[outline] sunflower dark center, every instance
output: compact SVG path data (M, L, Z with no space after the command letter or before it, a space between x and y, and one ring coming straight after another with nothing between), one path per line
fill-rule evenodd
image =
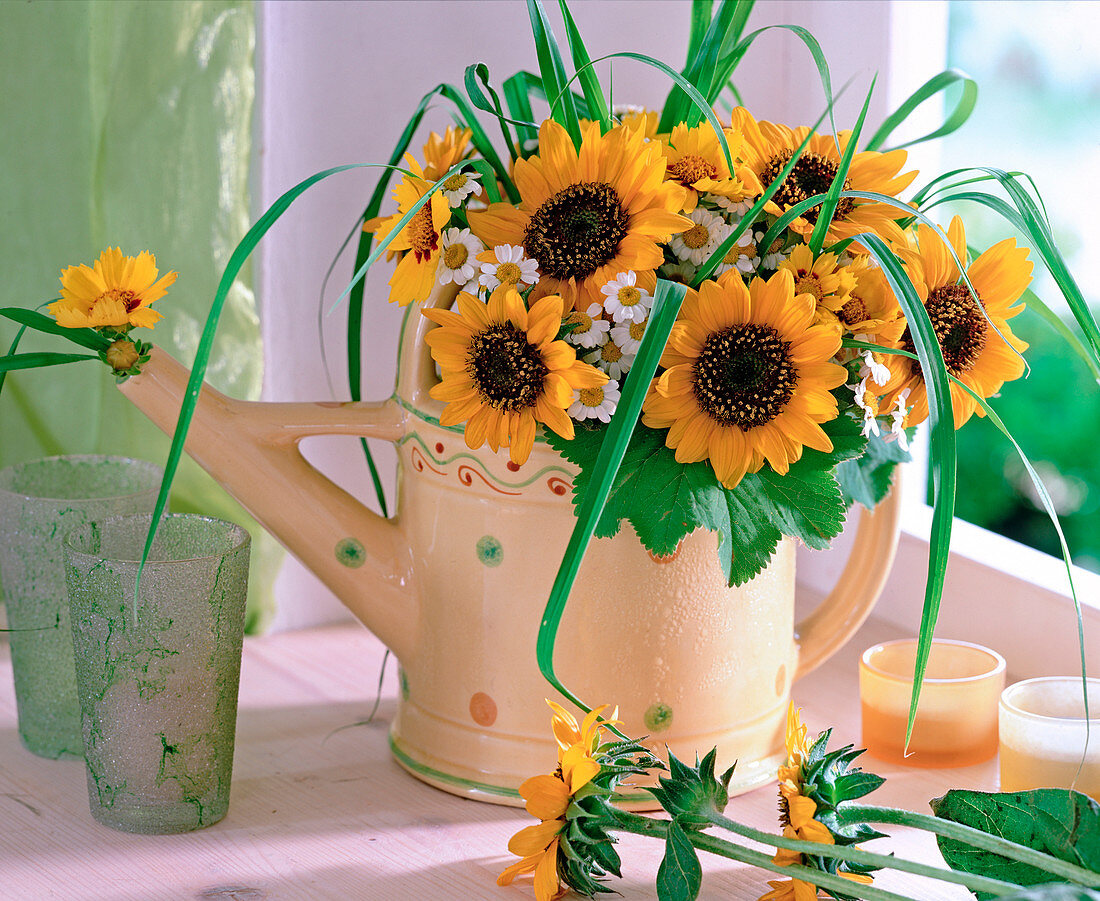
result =
M835 162L819 154L804 151L772 199L782 208L786 209L812 196L825 193L837 176L838 168ZM769 161L760 176L761 183L766 187L776 179L791 159L792 151L783 151ZM855 205L851 198L841 198L837 204L835 218L842 219L851 213ZM801 213L803 217L812 223L816 223L820 205ZM849 179L845 179L843 189L850 190L851 184Z
M691 154L686 154L675 162L668 164L668 172L670 176L684 186L690 187L703 178L716 179L718 175L718 168L712 163L697 155Z
M702 410L723 426L736 425L744 429L761 426L776 418L791 398L797 381L797 372L789 356L790 345L772 327L757 325L735 325L709 335L693 367L693 392Z
M868 318L868 313L864 302L859 298L853 296L843 305L838 314L841 321L846 325L850 327L862 322Z
M988 332L988 325L979 300L974 297L965 285L948 285L933 289L929 294L925 307L941 347L947 369L956 377L968 371L975 365L985 346ZM916 352L908 326L900 339L902 348L910 352Z
M549 371L537 348L528 341L525 333L510 322L491 325L473 336L468 347L466 368L484 402L497 409L508 413L533 407L543 392L545 379Z
M570 278L583 279L616 256L621 241L627 233L628 218L614 189L604 182L585 182L568 186L543 203L529 220L522 243L528 255L538 261L541 272L562 281Z

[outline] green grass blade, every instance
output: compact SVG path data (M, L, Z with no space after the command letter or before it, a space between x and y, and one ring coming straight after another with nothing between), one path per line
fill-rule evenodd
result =
M978 97L978 84L962 70L951 68L934 76L915 91L888 117L870 139L865 150L879 150L895 129L911 115L913 111L927 100L944 91L954 84L962 84L962 89L954 107L939 128L923 136L900 145L894 149L904 148L947 135L957 130L968 120L976 105Z
M485 190L490 203L496 203L502 200L495 177L495 173L491 166L484 160L479 160L475 159L468 162L481 178L481 183Z
M183 398L153 513L150 527L143 550L135 585L134 606L135 619L141 577L161 519L166 509L169 494L182 454L184 445L203 384L221 314L230 290L241 269L258 243L296 198L314 184L335 174L353 169L367 167L367 164L351 164L328 169L313 175L299 183L278 198L250 229L234 250L223 273L201 335L190 377Z
M712 19L713 9L713 0L692 0L692 5L688 48L684 67L681 71L685 76L691 68L699 53L704 37Z
M504 141L512 159L516 158L517 150L508 125L511 120L505 115L499 98L489 81L489 73L486 65L480 62L466 67L464 78L464 87L469 98L475 107L494 116L499 123Z
M72 354L50 352L11 353L0 358L0 374L5 374L10 371L38 368L64 364L86 360L99 360L98 355Z
M658 281L651 314L635 360L623 385L620 401L607 429L593 470L590 484L577 510L577 520L555 579L539 628L536 649L536 657L540 671L550 684L569 700L586 711L592 709L562 684L555 673L553 660L557 634L570 592L588 544L592 537L637 422L646 395L686 292L686 286L662 280Z
M567 78L559 47L550 27L541 0L527 0L527 4L543 87L547 97L557 98L551 109L551 116L564 127L578 149L581 142L578 114L572 94L564 90Z
M516 203L520 202L520 196L510 176L510 172L497 153L474 111L461 92L450 84L442 84L436 90L455 106L462 121L471 131L471 140L478 153L493 167L511 202Z
M712 18L694 58L683 75L686 80L706 97L710 92L717 62L729 30L733 26L736 10L736 0L720 0L718 7ZM692 127L701 120L697 115L701 107L688 101L690 95L674 85L663 107L658 128L659 133L670 132L677 123L684 122ZM708 99L706 109L711 105Z
M837 173L832 182L821 205L809 244L815 259L820 253L830 226L853 159L875 86L877 75L872 82L837 169Z
M727 164L731 173L735 171L732 158L723 128L704 96L682 75L661 61L646 55L634 52L624 51L606 55L595 60L592 64L611 59L622 58L638 61L662 71L682 89L704 114L718 137Z
M558 0L565 25L566 32L572 58L592 120L599 122L602 132L606 133L612 126L611 115L600 84L578 29L565 0Z
M64 338L72 343L98 352L105 351L113 343L100 333L91 328L68 328L61 326L51 317L36 311L16 307L0 308L0 316L36 331Z
M1051 327L1062 338L1089 369L1095 380L1100 384L1100 366L1094 356L1085 346L1077 335L1058 314L1052 310L1032 291L1028 288L1023 296L1026 309L1032 311Z
M913 725L942 598L944 580L948 559L955 502L957 451L954 419L946 368L942 352L926 310L901 264L880 237L871 233L855 235L880 266L906 317L919 361L928 399L930 434L930 452L934 500L925 595L918 637L913 686L906 732L906 747L911 739Z
M537 127L533 120L533 111L531 106L529 85L536 78L530 73L521 71L507 79L503 84L506 104L511 115L512 124L516 127L517 139L520 145L517 149L522 152L522 144L537 139Z

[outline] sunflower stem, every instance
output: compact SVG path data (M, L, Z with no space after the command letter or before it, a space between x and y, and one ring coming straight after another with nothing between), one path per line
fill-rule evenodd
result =
M783 866L776 864L769 855L734 844L718 837L695 831L687 831L688 837L694 847L726 858L758 867L780 875L793 878L864 901L914 901L911 898L802 865L794 864ZM625 811L616 811L616 828L624 832L663 839L667 837L668 823ZM767 842L773 844L775 836L768 836ZM828 847L819 845L820 850Z
M875 853L852 846L829 845L767 833L739 823L715 812L708 817L713 824L734 833L757 842L814 856L823 857L865 865L896 870L943 881L962 885L974 891L983 891L998 895L1010 894L1019 890L1019 886L1013 883L981 876L928 865L894 856Z
M1015 843L975 828L931 815L898 809L874 806L846 805L840 811L841 818L848 822L905 826L923 830L966 843L975 848L991 852L1032 866L1075 883L1091 887L1100 887L1100 874L1020 844Z

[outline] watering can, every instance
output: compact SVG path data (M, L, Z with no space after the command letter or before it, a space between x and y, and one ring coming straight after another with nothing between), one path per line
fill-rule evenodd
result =
M528 776L553 770L557 757L544 698L552 693L536 666L535 648L540 619L575 520L571 495L576 468L541 441L521 466L486 448L469 450L460 428L439 425L442 404L428 395L438 376L423 337L434 325L412 307L402 329L395 395L380 402L271 403L237 401L204 386L184 448L393 651L399 662L400 694L388 741L398 763L422 780L457 795L520 806L519 786ZM748 584L729 589L717 557L718 535L701 529L685 538L672 556L656 558L645 549L628 523L611 539L593 539L576 579L559 632L554 668L562 682L589 703L618 705L624 731L662 753L666 746L685 760L718 746L719 771L737 761L730 793L745 791L775 778L775 767L784 757L784 725L791 684L835 652L865 620L885 581L898 541L899 501L894 491L872 512L860 510L853 547L837 586L807 619L795 623L795 547L783 539L768 567ZM398 510L390 519L380 517L313 468L298 450L301 440L318 434L366 437L394 442L398 451ZM158 348L140 373L119 388L164 431L173 432L190 372ZM453 285L438 288L425 304L449 307L456 292ZM625 795L627 806L653 807L652 797L640 789Z

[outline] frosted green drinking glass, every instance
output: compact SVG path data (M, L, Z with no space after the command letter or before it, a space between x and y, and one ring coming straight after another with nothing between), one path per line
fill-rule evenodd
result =
M75 684L72 643L61 541L65 533L94 519L152 511L163 471L153 463L121 457L91 456L53 457L11 466L0 472L0 584L7 612L20 740L32 753L51 758L82 753L80 719Z
M135 833L174 833L209 826L225 816L229 804L250 545L249 533L237 525L207 517L179 514L163 518L143 573L135 606L135 580L151 516L112 518L80 528L65 538L65 558L90 805L93 818L112 828Z

